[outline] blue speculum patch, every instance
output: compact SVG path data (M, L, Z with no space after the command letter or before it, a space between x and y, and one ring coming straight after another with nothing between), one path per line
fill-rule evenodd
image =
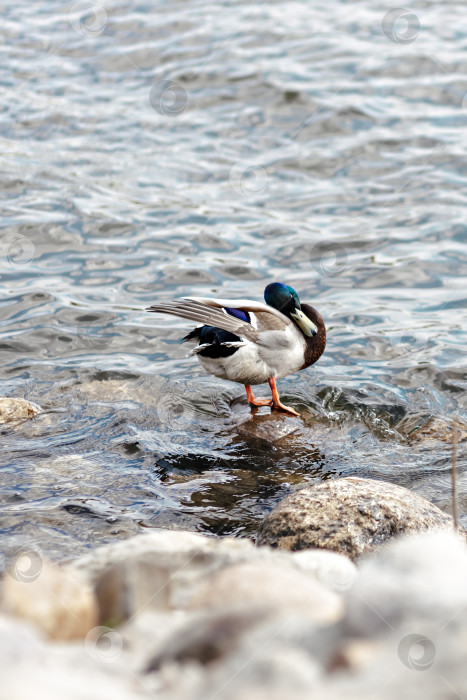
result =
M248 323L251 323L250 314L241 310L230 308L225 307L225 310L228 314Z

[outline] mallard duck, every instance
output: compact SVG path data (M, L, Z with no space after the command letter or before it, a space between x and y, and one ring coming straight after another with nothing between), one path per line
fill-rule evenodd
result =
M265 303L241 299L232 300L191 297L153 305L146 311L176 315L202 324L187 334L181 342L193 341L197 344L188 354L196 355L206 371L217 377L245 385L247 400L252 406L270 406L300 416L295 410L281 403L275 380L308 367L317 361L324 351L326 343L326 329L321 315L309 304L301 304L297 292L286 284L276 282L268 285L264 293ZM255 398L251 386L269 382L272 394L272 399Z

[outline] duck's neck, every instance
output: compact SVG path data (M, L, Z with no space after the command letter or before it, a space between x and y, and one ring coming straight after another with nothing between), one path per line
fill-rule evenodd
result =
M318 330L317 335L310 337L305 337L306 345L304 367L307 367L315 363L323 353L326 345L326 330L324 322L320 314L311 305L301 303L301 309L310 320L317 326Z

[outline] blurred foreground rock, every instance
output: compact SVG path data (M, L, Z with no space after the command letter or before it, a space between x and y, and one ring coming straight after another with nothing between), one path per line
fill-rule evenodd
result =
M452 529L452 518L423 498L404 488L387 482L352 477L328 481L297 491L281 501L263 521L259 529L257 543L287 550L297 550L316 548L342 553L354 560L360 556L374 550L396 535L431 529Z
M0 396L0 424L11 423L18 423L33 417L41 410L39 406L31 402L21 398L12 398Z
M22 621L0 616L0 698L18 700L33 694L37 700L51 700L111 697L117 700L157 697L161 700L305 700L315 696L323 700L371 700L407 700L467 696L467 546L463 537L447 530L396 537L359 561L357 567L344 555L324 550L281 551L230 538L218 539L187 532L157 530L98 550L61 568L61 573L94 591L99 605L99 619L80 641L46 641ZM34 582L24 583L23 595Z
M98 623L98 610L96 598L90 586L76 573L35 559L31 561L31 556L27 553L20 553L14 562L14 566L8 567L3 583L0 609L4 612L33 622L45 635L58 640L66 640L86 637L88 631ZM21 568L22 560L27 560L29 568Z

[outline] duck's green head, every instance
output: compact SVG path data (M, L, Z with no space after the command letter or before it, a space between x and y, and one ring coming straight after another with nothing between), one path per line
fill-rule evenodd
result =
M318 331L317 327L306 315L301 309L300 301L297 292L291 287L282 283L271 283L266 288L264 294L265 302L279 311L291 319L300 329L306 336L310 337L316 335Z

